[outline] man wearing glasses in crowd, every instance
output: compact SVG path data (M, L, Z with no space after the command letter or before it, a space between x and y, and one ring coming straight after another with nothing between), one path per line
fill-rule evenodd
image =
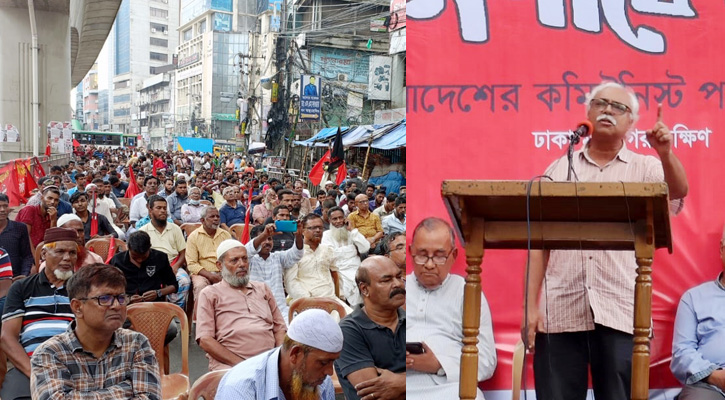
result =
M45 400L60 394L66 398L89 397L116 399L161 399L161 389L158 362L147 338L141 333L121 328L126 318L126 309L131 297L125 294L125 277L119 269L103 264L94 264L80 269L67 283L68 296L75 319L64 332L51 338L37 348L31 359L31 389L34 399Z
M411 398L442 399L458 398L460 375L460 356L463 345L462 318L465 280L460 276L449 274L458 254L453 231L448 223L438 218L423 219L415 229L409 250L413 259L414 273L406 278L406 297L407 319L406 342L419 344L423 351L413 353L406 351L406 379L407 393ZM490 311L485 296L481 294L480 327L478 338L478 381L486 380L493 375L497 363ZM477 389L477 400L483 400L483 393Z

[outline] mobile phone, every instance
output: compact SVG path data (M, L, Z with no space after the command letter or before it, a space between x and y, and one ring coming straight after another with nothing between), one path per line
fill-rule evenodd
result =
M420 354L424 353L424 349L422 343L420 342L407 342L406 345L406 351L412 354Z
M276 231L281 232L296 232L297 230L297 221L289 221L281 220L279 221L275 221L275 227Z

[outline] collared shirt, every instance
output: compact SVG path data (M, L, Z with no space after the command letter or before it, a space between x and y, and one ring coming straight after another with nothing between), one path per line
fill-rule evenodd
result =
M384 204L374 209L372 212L380 217L381 219L382 220L389 215L390 215L394 212L394 208L389 211L388 212L385 208L385 202Z
M300 261L285 271L285 286L290 297L294 300L307 297L325 297L336 298L334 288L331 271L338 271L337 267L335 263L333 251L329 246L321 244L314 250L306 243L304 246L304 254Z
M129 209L129 221L138 221L147 216L148 216L148 212L147 203L148 198L145 192L141 192L134 196L131 202Z
M254 206L252 215L253 221L258 221L256 220L261 219L265 220L268 218L272 217L272 210L267 209L267 208L264 204L261 204Z
M181 214L181 210L183 205L188 203L189 199L188 195L182 198L175 191L173 194L166 197L167 202L168 206L168 213L173 216L173 220L182 220Z
M382 225L384 234L387 235L397 232L406 232L406 218L404 217L402 222L397 218L394 213L382 218Z
M304 249L298 249L296 245L287 250L270 253L266 260L261 257L253 244L254 240L250 240L245 246L249 257L249 269L250 279L254 281L264 282L271 290L280 311L284 319L285 323L289 323L288 318L289 306L287 305L283 280L283 276L284 272L300 260L304 254Z
M353 223L356 228L367 238L373 237L378 233L383 231L381 221L379 217L371 212L368 212L367 216L363 217L360 215L358 209L348 215L348 220Z
M113 257L110 264L120 269L126 278L126 293L130 295L141 295L148 291L161 289L166 286L174 286L177 292L179 287L174 273L168 261L168 257L165 253L151 249L148 257L139 267L132 263L130 257L130 251L120 252ZM165 301L165 297L163 296L154 301Z
M188 269L191 274L197 274L203 269L212 272L220 272L216 265L216 248L225 240L231 238L231 234L226 230L218 228L215 233L213 238L204 230L204 226L202 225L188 236L187 241L187 250L185 254Z
M185 223L196 223L200 222L201 218L201 212L206 206L202 204L194 205L187 203L182 205L180 213L182 222Z
M683 384L693 384L701 381L706 378L714 371L725 367L725 312L725 288L721 282L722 272L715 281L709 281L690 289L683 294L679 303L674 326L673 343L673 354L670 367L674 376Z
M452 399L458 396L460 376L460 356L463 345L462 323L465 280L461 276L449 274L440 286L431 290L425 288L417 280L413 273L406 278L406 312L408 321L406 329L406 341L411 342L425 342L436 356L445 372L444 376L413 371L406 371L407 394L412 398L431 399ZM486 298L482 293L481 302L478 342L478 371L477 378L479 382L488 379L493 375L497 362L491 316Z
M19 212L16 218L16 222L21 222L30 226L30 238L33 250L43 240L45 232L51 227L51 223L47 214L45 215L42 214L40 205L34 206L24 206Z
M93 395L109 400L134 399L150 400L161 399L161 388L159 366L153 350L147 338L139 332L119 328L114 333L109 347L100 358L85 350L75 334L75 321L66 331L49 339L38 348L31 359L31 389L34 399L45 400L61 395L65 398L89 398Z
M104 236L111 235L117 239L118 235L109 221L104 215L97 214L98 220L98 235ZM89 211L87 219L84 223L82 220L84 227L84 233L85 241L89 241L91 238L91 231L92 219Z
M379 325L371 320L363 310L362 305L358 305L353 312L340 321L340 327L343 333L344 343L340 356L333 364L347 400L356 400L360 398L355 389L346 377L351 373L366 368L380 368L396 373L405 372L406 313L402 308L398 308L398 322L395 332L386 326Z
M277 347L238 364L223 376L218 387L215 400L224 400L251 399L258 400L286 400L279 385L279 361L281 348ZM319 387L320 400L335 400L335 395L331 379L328 375Z
M539 304L542 313L549 316L543 322L548 333L571 332L593 330L595 323L630 334L633 334L634 294L637 266L634 251L570 250L551 250ZM624 145L614 159L604 166L598 166L587 153L588 147L574 153L574 169L579 182L664 182L664 174L661 162L653 156L647 156L631 152ZM545 173L555 181L566 181L568 165L566 155L552 163ZM676 214L683 205L682 200L674 200L670 204L671 211Z
M29 275L31 268L34 263L33 249L31 249L31 243L26 224L16 221L8 220L7 226L0 233L0 247L6 250L9 254L14 276L25 275Z
M366 253L370 250L370 244L367 240L357 229L349 230L347 240L343 242L333 238L332 231L324 231L321 244L329 246L333 249L334 260L339 272L341 283L340 290L341 294L346 298L351 305L356 305L362 301L355 279L357 271L361 264L361 259L360 255Z
M128 188L129 184L126 182L124 182L120 181L118 187L112 186L112 191L117 197L122 198L120 197L125 197L125 193Z
M286 325L271 290L265 283L250 281L247 285L247 294L238 288L233 287L223 280L204 289L200 294L197 305L197 321L196 338L197 342L203 337L211 337L221 344L225 349L245 360L275 347L275 339L278 334L283 336L286 331ZM225 364L206 354L209 361L209 370L227 369L234 366Z
M227 202L219 209L220 217L220 223L225 224L230 227L234 224L239 223L245 223L245 215L246 209L241 202L237 201L236 207L231 207Z
M182 231L176 224L167 222L162 232L159 232L153 225L153 223L149 223L139 228L139 231L144 231L149 234L151 241L152 248L166 254L170 264L178 256L180 252L186 249L186 243Z
M65 331L69 324L74 318L65 286L56 287L50 283L46 273L39 273L13 283L8 293L2 318L3 323L15 318L22 318L22 327L19 340L26 353L31 356L37 347L51 337Z

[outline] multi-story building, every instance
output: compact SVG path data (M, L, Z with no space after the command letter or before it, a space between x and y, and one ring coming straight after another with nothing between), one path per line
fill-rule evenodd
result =
M99 93L98 86L98 65L94 64L90 71L86 75L82 82L83 106L83 116L84 114L83 125L85 130L99 130L101 124L99 110L99 101L98 97Z
M84 119L84 115L83 108L84 104L83 99L83 83L81 80L76 87L75 92L75 113L73 117L75 119L82 123L83 123Z
M256 0L181 0L181 19L179 29L178 61L175 86L176 101L175 122L175 131L180 134L221 139L233 139L238 132L237 101L242 82L240 66L249 55L249 32L255 29L258 8Z
M138 92L143 86L144 80L171 69L170 64L174 64L174 55L178 42L177 29L179 25L179 0L159 0L139 1L123 0L117 14L113 30L113 36L109 38L114 41L112 46L113 56L112 72L113 76L112 99L112 130L143 135L145 140L150 138L141 131L141 121L145 118L140 109L140 96Z
M171 121L173 107L172 96L173 91L172 84L172 73L167 72L153 76L143 81L141 89L139 92L139 105L141 116L140 123L142 134L148 134L149 140L146 148L158 150L169 150L169 145L172 141L172 131L173 125Z
M110 130L109 102L109 89L104 89L99 91L98 96L98 105L99 121L100 125L99 130L106 131Z

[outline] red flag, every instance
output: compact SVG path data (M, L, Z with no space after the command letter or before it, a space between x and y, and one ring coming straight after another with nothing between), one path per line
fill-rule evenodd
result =
M17 171L14 163L9 163L0 169L0 193L5 193L9 199L9 207L15 207L21 205L24 201L19 192L19 187Z
M141 190L138 185L137 182L136 178L133 172L133 168L129 165L129 185L125 193L125 198L132 198L137 194L141 192Z
M109 243L109 248L107 258L105 262L107 264L109 264L116 252L116 245L115 238L112 236Z
M46 176L46 173L43 168L41 163L38 158L39 157L33 157L32 162L34 167L32 170L33 176L36 181L41 177Z
M328 150L319 161L315 165L310 171L309 178L311 183L317 186L319 186L325 171L324 170L324 163L330 161L330 151Z
M336 180L336 184L339 186L345 180L347 173L346 165L344 161L338 168L337 173Z
M19 189L19 193L22 198L23 196L23 202L32 196L32 191L38 188L37 182L33 178L29 170L24 162L20 160L15 160L15 166L17 175L17 182Z
M252 198L253 196L254 183L253 181L250 187L248 199L246 212L245 219L245 225L243 230L242 237L240 240L245 245L250 239L250 215L252 214L251 209Z
M50 140L48 140L45 151L45 156L51 157L51 147Z
M98 215L96 211L97 189L95 189L93 193L93 200L91 216L90 237L92 238L97 235L98 235Z
M157 157L154 161L153 163L153 167L152 172L153 176L157 176L157 170L165 168L165 165L161 159Z

